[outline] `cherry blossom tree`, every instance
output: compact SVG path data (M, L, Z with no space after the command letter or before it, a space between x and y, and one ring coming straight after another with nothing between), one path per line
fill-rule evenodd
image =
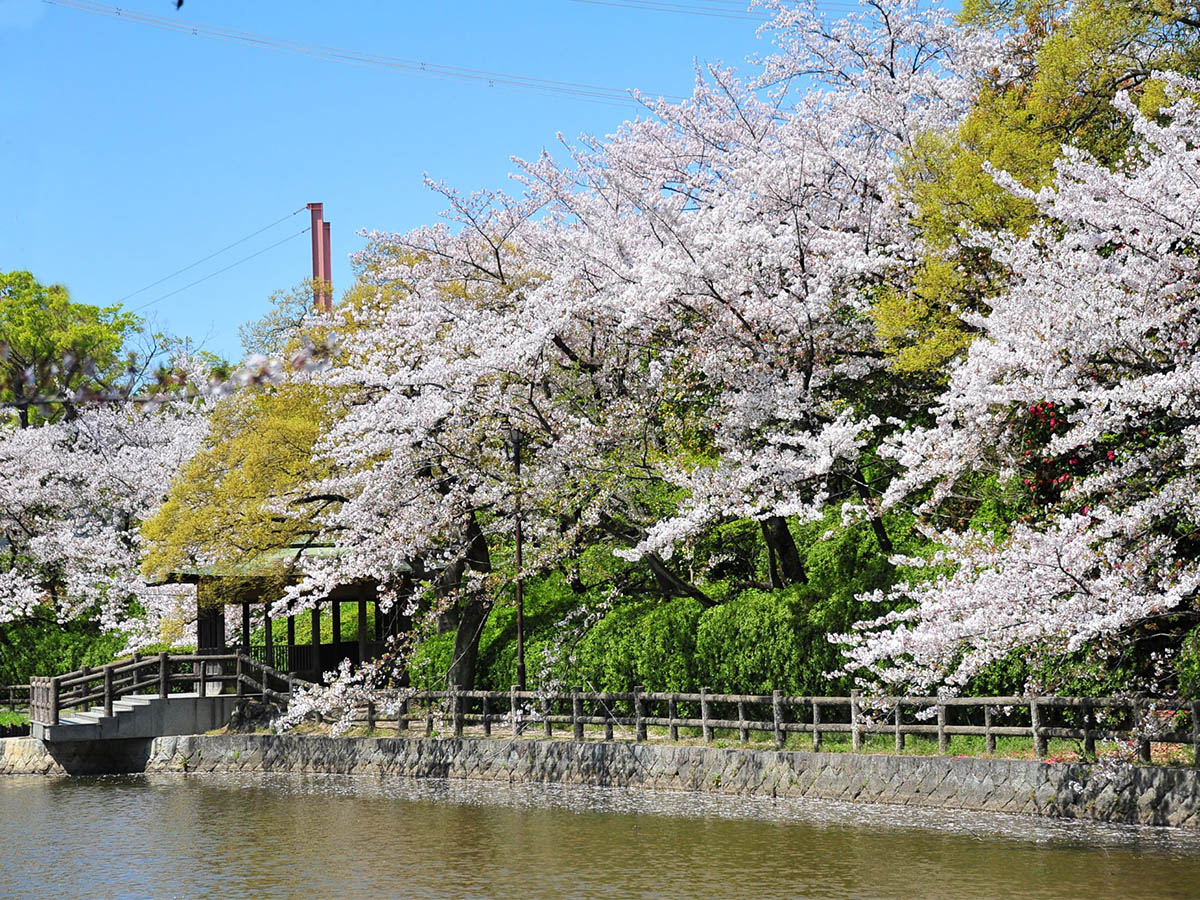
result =
M970 322L980 332L938 404L935 425L906 429L886 450L906 471L888 489L884 505L915 503L944 551L922 564L949 567L878 598L903 607L844 635L852 666L888 685L960 687L990 664L1017 650L1034 657L1069 653L1084 647L1116 653L1126 648L1136 630L1194 625L1200 572L1197 496L1197 343L1200 327L1197 215L1200 211L1200 116L1193 99L1200 84L1178 76L1162 75L1173 101L1155 117L1145 116L1125 94L1115 104L1131 125L1135 141L1122 165L1108 168L1081 151L1065 147L1053 185L1033 194L999 171L997 181L1036 202L1047 223L1026 236L979 237L1010 272L1010 287ZM962 486L981 473L992 473L1028 493L1031 512L1006 533L971 529L947 514Z

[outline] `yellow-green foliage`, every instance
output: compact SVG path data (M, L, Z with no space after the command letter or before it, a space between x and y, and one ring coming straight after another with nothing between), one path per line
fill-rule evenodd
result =
M326 465L311 460L315 442L333 418L335 405L326 392L308 384L284 384L240 393L219 406L212 415L210 435L199 453L184 468L158 512L142 525L148 544L146 571L155 576L195 566L197 562L242 563L265 551L289 545L304 536L314 504L298 504L297 490L308 480L326 474Z
M1128 127L1111 104L1118 91L1131 91L1144 112L1155 113L1164 102L1163 85L1149 78L1153 69L1200 72L1200 31L1181 19L1182 9L1160 1L1147 5L1093 1L1070 5L1044 1L965 0L962 18L972 23L1005 29L1012 34L1026 75L984 87L959 130L947 135L926 135L917 140L899 165L897 189L910 206L927 251L907 285L880 290L873 313L879 334L899 373L935 374L967 348L971 336L959 313L979 309L1002 285L1004 275L970 239L971 230L1024 232L1037 218L1033 205L1000 188L986 169L990 167L1010 173L1030 189L1047 185L1064 142L1080 147L1104 162L1118 161L1129 141Z

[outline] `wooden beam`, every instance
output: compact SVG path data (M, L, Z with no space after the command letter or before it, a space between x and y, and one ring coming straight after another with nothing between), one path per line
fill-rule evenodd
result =
M333 600L331 604L332 628L332 636L331 643L336 645L342 642L341 603L339 600Z
M367 650L367 641L366 620L367 600L361 596L358 601L358 635L359 663L365 661Z
M242 649L249 653L251 634L251 621L250 604L247 602L242 602Z

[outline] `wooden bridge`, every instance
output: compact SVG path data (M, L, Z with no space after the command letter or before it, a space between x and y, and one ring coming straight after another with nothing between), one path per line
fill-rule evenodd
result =
M61 676L33 678L29 694L29 714L32 735L50 742L134 738L201 733L226 725L236 703L251 698L286 704L295 688L309 683L280 672L245 653L205 654L161 654L144 658L138 655L96 669L86 668Z

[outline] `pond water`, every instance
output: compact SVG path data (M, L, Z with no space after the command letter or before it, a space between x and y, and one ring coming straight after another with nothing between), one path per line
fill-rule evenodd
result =
M320 776L150 776L83 779L0 778L0 898L82 897L433 898L872 898L967 900L974 898L1195 898L1200 896L1200 836L1170 830L1103 826L976 813L952 813L824 802L755 800L593 788Z

